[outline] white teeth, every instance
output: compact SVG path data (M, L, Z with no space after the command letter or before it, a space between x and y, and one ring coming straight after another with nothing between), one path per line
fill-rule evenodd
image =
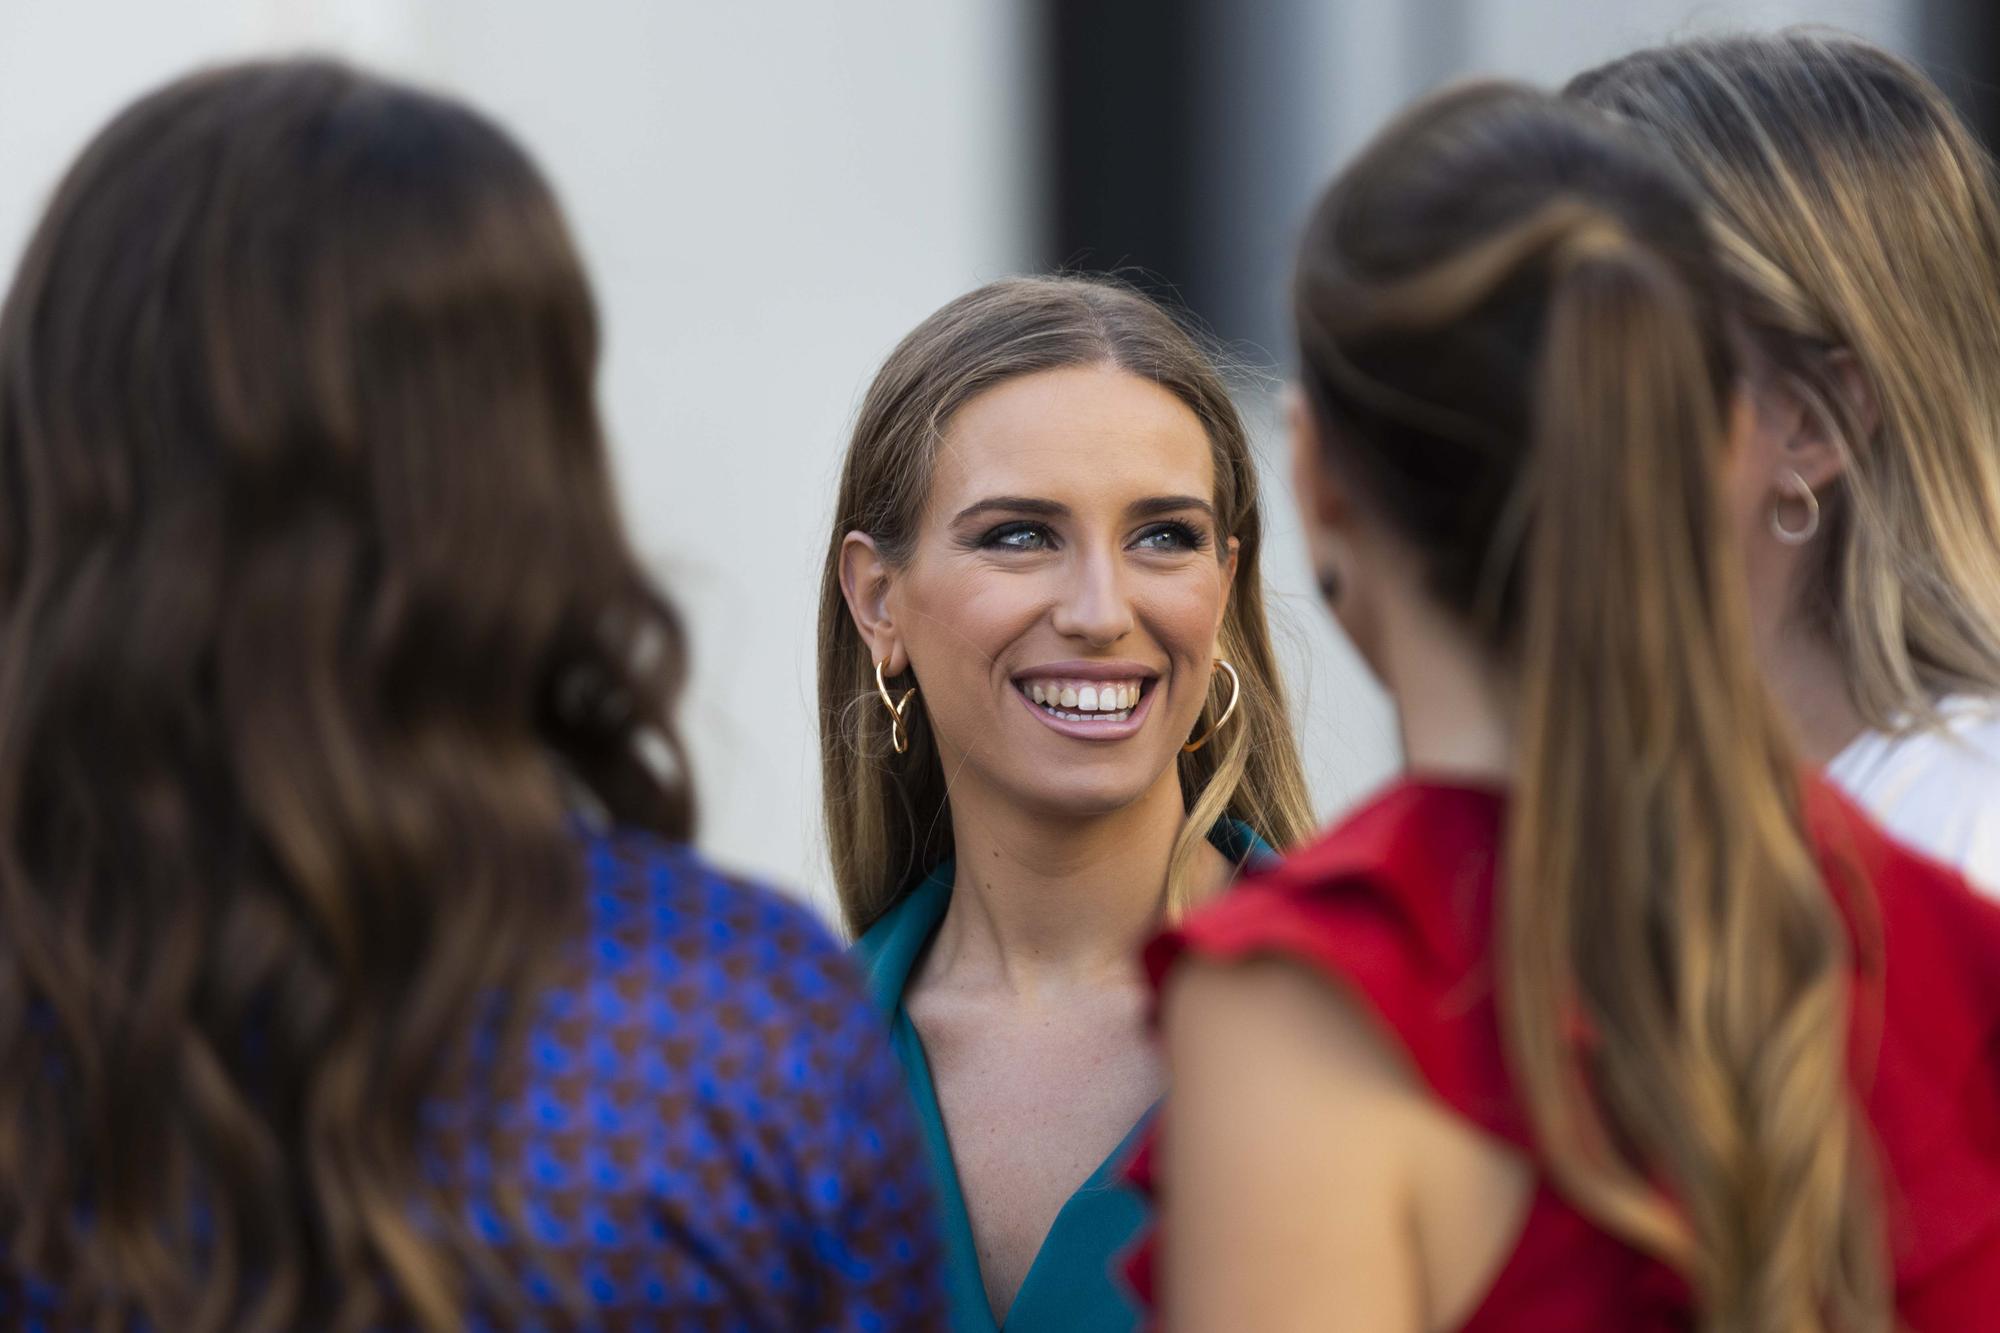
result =
M1123 721L1142 699L1144 682L1122 683L1035 681L1023 684L1021 688L1030 700L1069 720L1090 721Z

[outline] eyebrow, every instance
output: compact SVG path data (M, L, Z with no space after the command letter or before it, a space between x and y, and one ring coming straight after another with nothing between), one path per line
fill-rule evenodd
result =
M1190 509L1199 510L1212 522L1216 522L1216 513L1211 503L1198 497L1182 495L1174 496L1147 497L1130 505L1130 512L1139 517L1147 517Z
M994 512L1049 518L1067 517L1070 512L1068 507L1056 501L1024 496L995 496L980 500L959 511L952 521L956 523ZM1147 517L1190 509L1200 510L1213 522L1215 518L1214 507L1208 502L1195 496L1169 495L1150 497L1137 501L1128 507L1128 512L1135 517Z
M953 519L954 523L992 512L1033 515L1038 517L1057 518L1067 516L1070 512L1067 506L1051 500L1017 496L997 496L980 500L961 510Z

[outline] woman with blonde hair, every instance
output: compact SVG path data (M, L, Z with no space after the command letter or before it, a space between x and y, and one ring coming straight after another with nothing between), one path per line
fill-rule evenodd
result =
M1745 370L1755 390L1754 466L1732 502L1748 568L1759 655L1805 751L1899 837L1965 871L1986 893L2000 895L2000 373L2000 204L1991 160L1936 87L1908 63L1849 35L1804 30L1693 41L1639 52L1578 76L1566 95L1614 114L1669 150L1698 182L1727 276L1727 305L1751 335Z
M2000 912L1945 868L1894 845L1831 786L1804 775L1756 662L1724 482L1756 464L1720 280L1690 189L1668 162L1588 108L1507 85L1477 85L1424 101L1385 131L1321 198L1301 244L1294 291L1301 396L1294 414L1296 490L1337 617L1397 703L1409 773L1318 841L1185 919L1153 945L1173 1091L1136 1175L1159 1177L1160 1245L1134 1265L1174 1330L1700 1330L1729 1333L1942 1333L1989 1325L2000 1294Z
M1121 1155L1162 1090L1133 952L1161 920L1213 895L1244 865L1299 837L1311 820L1265 619L1259 573L1262 528L1255 473L1242 424L1215 369L1164 309L1126 288L1078 277L999 281L946 304L903 339L871 384L852 436L828 548L821 601L819 673L826 814L841 905L918 1106L943 1203L955 1329L1112 1330L1134 1327L1137 1313L1113 1279L1113 1259L1140 1227L1143 1205L1116 1177Z

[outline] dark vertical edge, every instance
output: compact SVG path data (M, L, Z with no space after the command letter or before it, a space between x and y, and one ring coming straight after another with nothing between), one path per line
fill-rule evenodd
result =
M2000 147L2000 5L1993 0L1916 0L1915 55L1965 116L1990 152Z
M1179 305L1183 286L1200 264L1190 219L1199 171L1191 147L1198 110L1193 92L1198 82L1195 14L1198 0L1041 0L1041 34L1050 104L1047 137L1049 199L1043 257L1048 267L1117 272L1155 295Z

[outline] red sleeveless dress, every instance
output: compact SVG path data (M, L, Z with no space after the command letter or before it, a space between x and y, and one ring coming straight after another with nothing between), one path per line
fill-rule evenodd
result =
M1896 845L1832 787L1814 781L1807 790L1807 821L1821 866L1856 935L1856 974L1849 1064L1883 1163L1899 1317L1913 1333L2000 1329L2000 908L1976 897L1955 873ZM1490 972L1496 865L1507 804L1503 791L1411 780L1399 783L1273 871L1249 880L1150 943L1145 962L1155 988L1188 953L1214 961L1279 955L1316 969L1362 1003L1408 1054L1434 1094L1467 1120L1535 1157L1534 1143L1503 1059ZM1693 1319L1688 1291L1670 1270L1600 1229L1569 1204L1542 1174L1517 1243L1462 1331L1686 1330ZM1148 1235L1127 1264L1128 1275L1148 1308L1155 1307L1155 1236ZM1152 1190L1155 1126L1128 1169L1135 1181Z

